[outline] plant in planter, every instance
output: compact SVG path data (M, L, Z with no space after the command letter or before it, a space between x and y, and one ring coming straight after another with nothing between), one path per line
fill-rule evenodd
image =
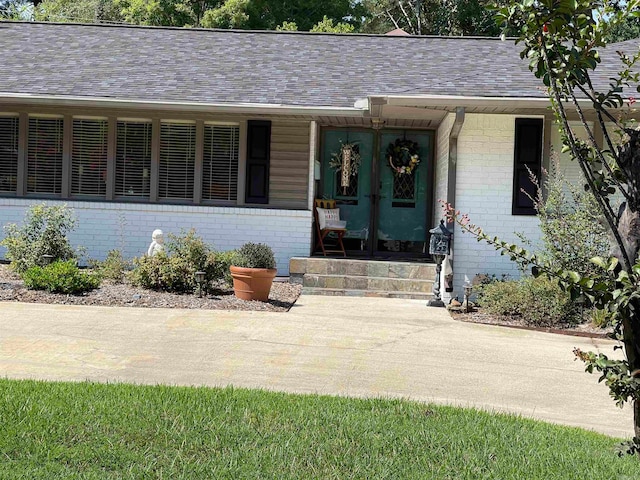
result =
M231 275L233 279L234 291L236 297L245 300L252 300L267 301L273 280L277 272L275 258L272 250L269 246L264 244L246 243L236 252L232 259L230 269Z

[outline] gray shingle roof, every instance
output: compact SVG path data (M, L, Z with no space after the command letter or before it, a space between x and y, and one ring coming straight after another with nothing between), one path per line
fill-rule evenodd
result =
M485 38L466 38L345 35L159 28L92 25L0 22L0 92L154 101L220 103L249 103L312 106L352 107L355 101L368 95L423 94L468 96L543 97L539 82L519 57L520 47L509 41Z

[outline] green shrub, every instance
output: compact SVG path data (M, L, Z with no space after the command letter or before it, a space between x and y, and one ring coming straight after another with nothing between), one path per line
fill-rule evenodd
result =
M110 280L115 283L122 283L126 272L131 269L131 264L129 261L125 260L120 250L110 250L107 255L106 259L103 261L91 261L90 265L100 277L100 278Z
M490 313L498 315L519 315L521 303L521 285L519 281L510 281L498 282L484 283L478 291L477 301L480 306Z
M208 258L212 251L211 246L205 243L201 237L196 234L194 228L186 232L182 231L179 235L168 234L168 239L167 250L170 256L179 258L187 264L191 265L195 268L194 272L198 270L202 271L206 270Z
M259 243L257 244L248 242L241 247L232 258L232 265L240 267L251 268L257 268L272 269L276 268L276 264L273 251L268 245Z
M80 271L74 260L68 260L66 261L57 261L44 267L36 266L30 268L23 273L23 279L27 288L35 290L44 290L55 293L77 294L92 290L98 287L100 283L99 276Z
M553 153L550 171L545 180L543 188L538 186L534 206L540 221L542 248L537 252L542 261L553 269L575 271L583 275L599 277L603 272L589 260L595 256L608 257L610 250L610 241L608 229L601 219L600 208L592 192L567 179L560 166L558 155Z
M591 323L595 326L601 328L606 328L612 325L612 314L605 310L593 308L590 312L591 319Z
M472 279L473 292L472 296L476 299L476 302L479 302L483 295L484 289L489 285L491 285L497 282L505 282L509 280L510 276L507 274L503 274L499 277L494 274L488 274L478 274Z
M580 309L571 299L569 294L560 289L557 282L544 277L535 278L531 277L525 277L521 280L513 281L495 282L485 285L482 289L482 295L478 300L480 305L488 312L494 314L519 316L528 324L539 326L543 326L581 322Z
M76 258L76 253L67 239L67 233L75 229L76 221L73 210L64 205L50 206L44 204L32 205L26 212L24 225L8 224L4 227L5 237L0 243L7 249L6 258L11 261L11 267L17 272L21 274L33 266L44 266L43 255L51 255L54 260L68 260Z
M194 276L196 269L181 258L174 256L169 256L163 252L151 257L145 256L134 259L134 268L130 276L132 283L150 289L174 292L184 292L193 291L195 284L195 280Z
M228 263L227 255L214 252L211 246L205 243L192 229L188 232L183 232L179 235L170 235L165 252L151 257L146 256L134 259L134 268L130 275L132 283L151 289L175 292L192 292L196 288L195 275L196 270L205 272L205 288L211 283L220 281L227 275Z
M227 285L232 285L233 280L230 274L230 266L237 252L236 250L230 250L232 251L216 252L211 263L214 271L214 278L221 280Z

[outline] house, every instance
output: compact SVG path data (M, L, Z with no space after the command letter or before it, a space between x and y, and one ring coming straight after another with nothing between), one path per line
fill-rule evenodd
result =
M193 227L218 249L234 249L246 241L266 242L274 248L280 274L287 274L290 257L311 255L313 247L313 198L338 198L342 217L348 221L347 247L350 255L425 258L429 231L442 217L438 199L448 200L493 234L515 241L514 232L522 232L534 240L539 235L537 222L523 188L529 189L526 166L538 172L561 143L547 97L513 42L487 38L319 34L296 32L263 32L94 25L0 22L0 223L18 222L35 199L66 203L75 209L80 224L71 241L86 246L91 257L103 258L111 248L122 248L126 256L142 255L156 227L170 233ZM453 256L456 285L478 273L514 273L514 266L491 249L456 231ZM394 143L412 147L419 160L411 174L395 173L386 150ZM343 178L330 164L343 153L346 144L359 168ZM567 165L572 175L579 173L574 165Z

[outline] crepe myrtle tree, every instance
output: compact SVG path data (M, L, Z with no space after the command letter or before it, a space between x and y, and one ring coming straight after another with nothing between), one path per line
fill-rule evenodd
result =
M605 39L611 29L633 17L639 17L640 1L525 0L509 2L498 8L496 17L505 31L519 32L515 42L522 46L521 57L529 62L529 68L546 88L560 128L563 147L579 165L586 182L585 187L594 194L612 238L612 258L592 258L592 262L601 267L602 273L596 276L582 275L576 272L554 268L535 255L520 247L490 236L450 205L445 205L448 217L479 240L487 242L522 266L532 267L532 274L553 276L575 298L582 296L594 306L609 313L614 329L612 336L621 342L624 355L619 359L575 349L575 356L585 362L587 372L600 372L599 380L607 385L613 398L620 407L627 401L633 405L635 438L621 446L620 453L640 454L640 262L638 258L640 242L640 129L632 117L640 77L635 68L640 53L606 50L607 61L619 61L618 73L603 84L595 73L601 62L600 53L605 46ZM599 135L602 139L602 145L595 140Z

